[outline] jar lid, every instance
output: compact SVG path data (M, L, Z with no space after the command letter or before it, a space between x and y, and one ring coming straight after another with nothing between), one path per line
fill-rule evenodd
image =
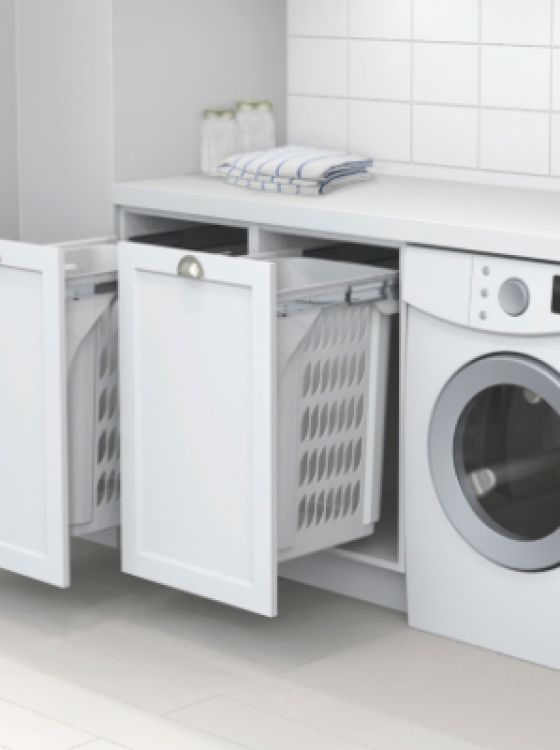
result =
M221 110L217 109L206 109L203 114L204 119L214 119L233 120L235 117L235 112L230 109Z
M244 112L253 111L257 109L260 103L255 101L246 100L242 100L237 103L237 112Z

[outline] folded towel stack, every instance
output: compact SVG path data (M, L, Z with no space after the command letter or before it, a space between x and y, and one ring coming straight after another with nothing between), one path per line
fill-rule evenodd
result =
M221 163L219 170L231 184L263 191L269 191L294 195L321 195L339 186L368 179L371 175L373 160L352 153L321 149L305 146L288 146L280 148L232 155Z

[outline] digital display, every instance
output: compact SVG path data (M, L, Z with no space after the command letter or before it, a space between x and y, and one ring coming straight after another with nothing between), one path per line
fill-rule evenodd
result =
M560 314L560 276L554 276L553 279L552 300L551 303L551 310L553 314Z

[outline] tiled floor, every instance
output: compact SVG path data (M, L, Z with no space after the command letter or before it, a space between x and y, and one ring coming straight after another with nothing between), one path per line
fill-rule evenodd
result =
M77 547L72 589L62 592L6 574L0 575L0 750L123 750L170 750L248 748L255 750L529 750L556 750L560 745L560 674L407 629L403 615L293 584L281 583L281 616L273 622L120 575L116 553L83 543Z

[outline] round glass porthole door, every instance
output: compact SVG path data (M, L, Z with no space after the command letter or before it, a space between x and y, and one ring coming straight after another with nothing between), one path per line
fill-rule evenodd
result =
M432 416L429 442L430 466L435 487L443 509L458 532L477 551L502 566L521 571L540 571L560 565L560 376L540 361L513 355L502 354L474 361L453 376L440 395Z

